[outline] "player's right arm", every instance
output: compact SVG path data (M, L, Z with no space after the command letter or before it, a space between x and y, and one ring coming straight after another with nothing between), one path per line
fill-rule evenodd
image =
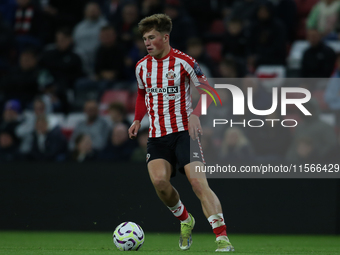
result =
M137 136L138 130L140 129L141 125L141 121L146 113L147 111L147 109L145 103L145 91L144 87L143 89L139 87L136 101L135 112L135 118L133 122L128 131L130 140L131 139L135 139Z
M129 133L129 138L131 139L135 139L137 136L138 130L140 129L141 125L139 120L135 120L130 127L128 131Z
M143 71L139 61L136 65L135 72L138 88L137 92L137 96L135 108L135 117L133 122L128 131L129 137L131 139L135 139L139 130L141 127L141 122L147 111L147 110L145 102L145 93L146 95L145 87L142 80L142 74L141 74Z

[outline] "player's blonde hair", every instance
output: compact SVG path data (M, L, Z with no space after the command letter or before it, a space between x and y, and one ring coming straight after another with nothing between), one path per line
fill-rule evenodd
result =
M154 14L143 19L139 22L138 27L139 32L143 35L147 32L151 31L153 29L161 33L170 33L172 29L172 23L171 19L168 15L164 14Z

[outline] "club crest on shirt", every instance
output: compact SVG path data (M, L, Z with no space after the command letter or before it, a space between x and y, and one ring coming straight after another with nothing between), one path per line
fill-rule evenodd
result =
M151 77L151 72L147 72L146 77L149 78Z
M176 76L176 75L173 70L168 70L170 71L166 74L166 78L169 80L174 80Z

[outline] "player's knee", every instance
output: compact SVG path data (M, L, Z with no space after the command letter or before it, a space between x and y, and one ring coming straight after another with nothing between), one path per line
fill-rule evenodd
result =
M166 191L169 184L170 183L166 180L161 178L157 178L153 180L153 185L158 192L164 192Z
M204 186L198 179L195 179L191 180L191 182L192 188L195 194L200 198L202 195L204 191Z

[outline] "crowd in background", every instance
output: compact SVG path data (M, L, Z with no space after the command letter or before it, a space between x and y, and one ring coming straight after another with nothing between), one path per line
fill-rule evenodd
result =
M340 121L340 85L335 78L340 78L340 58L326 42L339 41L340 29L340 0L165 0L97 0L93 1L79 0L2 0L0 4L0 109L2 113L0 124L0 161L33 160L63 161L67 160L82 161L99 159L117 161L145 161L148 127L142 127L137 140L128 140L127 131L131 121L127 114L132 113L137 88L134 69L136 62L147 54L142 38L137 29L138 22L144 17L157 13L165 13L171 17L173 24L170 40L171 46L188 54L197 60L207 77L232 78L254 77L258 66L278 66L287 67L287 57L293 43L298 40L307 40L310 46L303 52L301 67L295 77L314 78L334 78L323 88L325 108L337 118L336 126L332 126L319 119L320 102L310 101L308 105L313 114L310 118L299 117L299 125L294 129L266 126L257 129L231 128L226 130L223 138L214 138L214 132L208 129L202 141L208 158L214 147L219 149L220 157L232 161L256 160L263 161L284 159L293 162L321 159L326 160L337 160L339 143L336 131ZM252 80L241 89L252 87L254 91L254 108L267 110L271 105L271 94L258 82ZM84 112L84 118L76 123L71 131L63 129L51 116L56 113L65 116L75 112ZM108 103L104 112L100 104L108 91L124 91L130 94L127 105L114 100ZM321 88L309 84L307 88L311 91ZM225 107L224 116L230 115L230 107ZM273 112L273 118L280 118L279 114Z

